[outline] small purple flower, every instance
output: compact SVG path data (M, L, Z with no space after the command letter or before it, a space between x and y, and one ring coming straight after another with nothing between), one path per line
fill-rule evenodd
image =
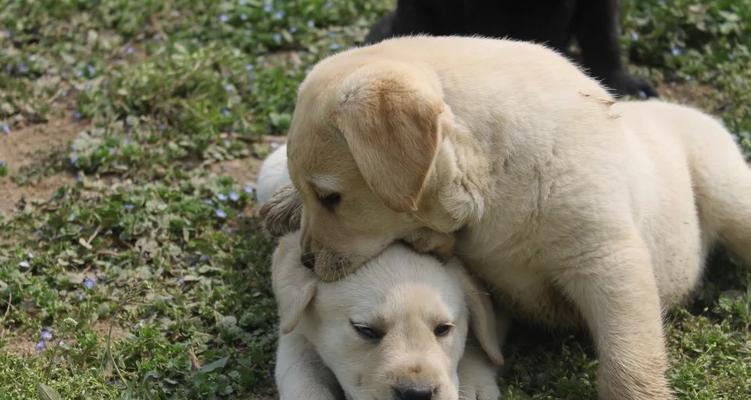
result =
M230 18L229 17L227 14L221 14L219 17L220 22L224 23L228 22Z
M227 200L227 196L225 194L221 193L220 193L218 194L217 195L217 199L222 202L226 202Z
M285 15L284 11L278 11L273 14L273 19L278 20L279 20L283 19Z
M30 268L30 263L28 261L24 260L25 261L22 261L18 264L20 269L26 269Z
M0 160L0 168L3 168L7 166L7 165L6 161L2 160Z
M209 199L205 199L207 200L204 200L204 203L210 206L213 206L214 204L213 200Z
M236 89L234 85L230 83L224 85L224 88L226 92L231 93L235 91Z
M136 207L132 204L128 203L123 206L124 209L128 211L132 210Z
M331 43L329 47L332 51L336 51L336 50L340 49L341 46L337 43L333 42L335 43Z
M10 127L6 121L4 121L3 120L1 128L4 135L9 135L11 131Z
M83 76L83 71L81 70L76 70L74 73L76 77L80 77L79 78Z
M215 212L215 216L220 219L225 219L227 216L226 212L222 209L216 209Z
M255 66L253 64L249 63L250 64L246 64L245 68L248 73L253 72L255 70Z
M671 54L674 56L678 56L682 54L683 53L683 49L677 46L675 46L671 48Z
M49 341L53 339L52 331L50 327L46 327L42 329L40 333L40 337L42 341Z
M315 27L315 22L312 20L308 20L306 24L306 26L310 29L316 28Z
M79 111L75 111L74 113L73 111L72 118L75 120L80 120L82 117L82 113Z
M229 194L229 199L234 202L237 202L240 198L239 194L237 192L233 191L232 190Z
M96 74L96 70L97 71L95 66L91 64L87 64L86 67L89 76L93 76Z
M227 117L230 116L230 110L228 108L224 107L221 111L221 113L223 117Z
M245 185L243 189L243 191L247 194L252 196L255 192L255 189L250 185Z
M27 64L23 63L19 63L17 69L20 74L24 75L28 73L29 71Z
M241 15L240 13L240 18L242 21L246 21L248 19L247 14L243 13Z
M46 348L46 342L42 340L35 345L35 348L38 353L39 352Z
M289 32L292 34L295 34L297 32L298 28L295 26L293 26L289 28Z
M76 164L78 160L78 156L74 155L71 155L69 158L69 164L72 166L76 166Z
M274 42L277 44L281 44L282 39L282 35L279 33L274 33L272 37L273 37Z
M638 41L640 37L638 33L634 32L632 32L630 36L632 41L636 42L637 41Z
M96 277L86 277L84 280L83 284L87 289L91 289L95 287L97 283L97 281Z
M272 11L273 9L273 5L271 0L267 0L264 2L264 6L263 8L264 12L268 13Z
M129 47L126 48L126 53L127 55L131 55L134 54L134 48L129 46Z

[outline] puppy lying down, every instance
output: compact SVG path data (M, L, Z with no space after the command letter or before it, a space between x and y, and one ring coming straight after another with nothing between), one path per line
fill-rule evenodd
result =
M419 254L400 244L393 245L345 279L329 283L321 282L315 274L300 263L299 232L283 237L273 257L272 270L273 289L279 306L281 332L277 354L276 381L281 399L350 399L497 399L499 395L493 363L502 363L495 317L489 297L481 292L455 259L444 265L431 256ZM465 346L470 324L478 345L471 341Z
M490 301L455 259L444 265L433 257L419 254L400 244L392 245L354 274L333 284L320 282L314 272L304 267L300 261L299 231L281 238L273 258L272 267L273 290L279 306L281 336L277 353L276 380L281 399L333 399L345 397L349 399L496 399L500 396L495 379L496 365L501 364L500 342L506 330L505 322L497 320ZM286 146L281 146L265 159L258 177L257 201L263 205L272 194L290 183L287 171ZM273 230L273 221L267 221L267 227ZM474 335L467 333L470 324Z

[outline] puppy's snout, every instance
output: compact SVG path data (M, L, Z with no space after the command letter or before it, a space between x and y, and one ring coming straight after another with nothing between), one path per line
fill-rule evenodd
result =
M398 386L394 387L395 400L432 400L433 393L437 391L437 389L429 386L417 386L411 385L409 386Z
M315 266L315 254L311 252L306 252L301 255L301 263L307 268L311 270L313 270Z

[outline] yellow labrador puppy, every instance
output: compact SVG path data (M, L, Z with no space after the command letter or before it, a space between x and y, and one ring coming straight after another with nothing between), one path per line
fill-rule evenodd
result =
M730 134L716 120L693 109L659 102L615 103L606 90L557 53L537 45L500 39L409 37L343 52L320 62L301 85L288 141L289 173L302 201L302 260L325 280L338 280L381 252L394 240L403 239L421 251L447 251L455 238L455 250L467 268L486 280L517 312L556 327L585 324L591 333L599 356L598 392L601 399L673 399L665 377L667 362L661 322L662 311L687 297L699 281L708 247L719 240L751 265L751 174Z
M500 394L496 381L496 364L502 363L496 322L489 296L478 289L456 260L444 265L435 258L417 253L399 244L392 245L353 274L336 282L325 283L300 263L299 233L293 233L281 239L273 259L272 272L273 289L279 306L281 333L277 352L276 379L281 400L325 400L345 397L351 400L497 400ZM470 324L480 346L465 345Z

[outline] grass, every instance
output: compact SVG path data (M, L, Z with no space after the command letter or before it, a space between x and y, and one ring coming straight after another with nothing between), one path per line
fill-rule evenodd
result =
M68 146L47 149L20 168L0 159L0 179L26 189L51 176L75 177L39 201L26 200L21 207L0 214L0 400L41 398L36 384L43 383L66 399L266 398L274 395L272 374L277 318L269 284L268 267L273 244L261 234L252 212L252 187L214 167L261 158L268 150L265 135L283 135L289 124L297 85L315 61L361 40L371 22L391 6L389 1L342 0L232 1L158 0L135 2L122 0L10 0L0 10L0 134L8 138L54 120L85 127ZM622 43L632 71L651 78L665 95L687 100L723 119L751 155L751 3L725 0L678 0L673 2L624 0ZM751 397L751 273L723 255L714 258L706 281L693 303L668 315L666 328L672 364L669 377L680 399L738 399ZM587 337L544 333L532 327L518 329L507 349L508 367L501 381L507 399L594 399L596 362Z

